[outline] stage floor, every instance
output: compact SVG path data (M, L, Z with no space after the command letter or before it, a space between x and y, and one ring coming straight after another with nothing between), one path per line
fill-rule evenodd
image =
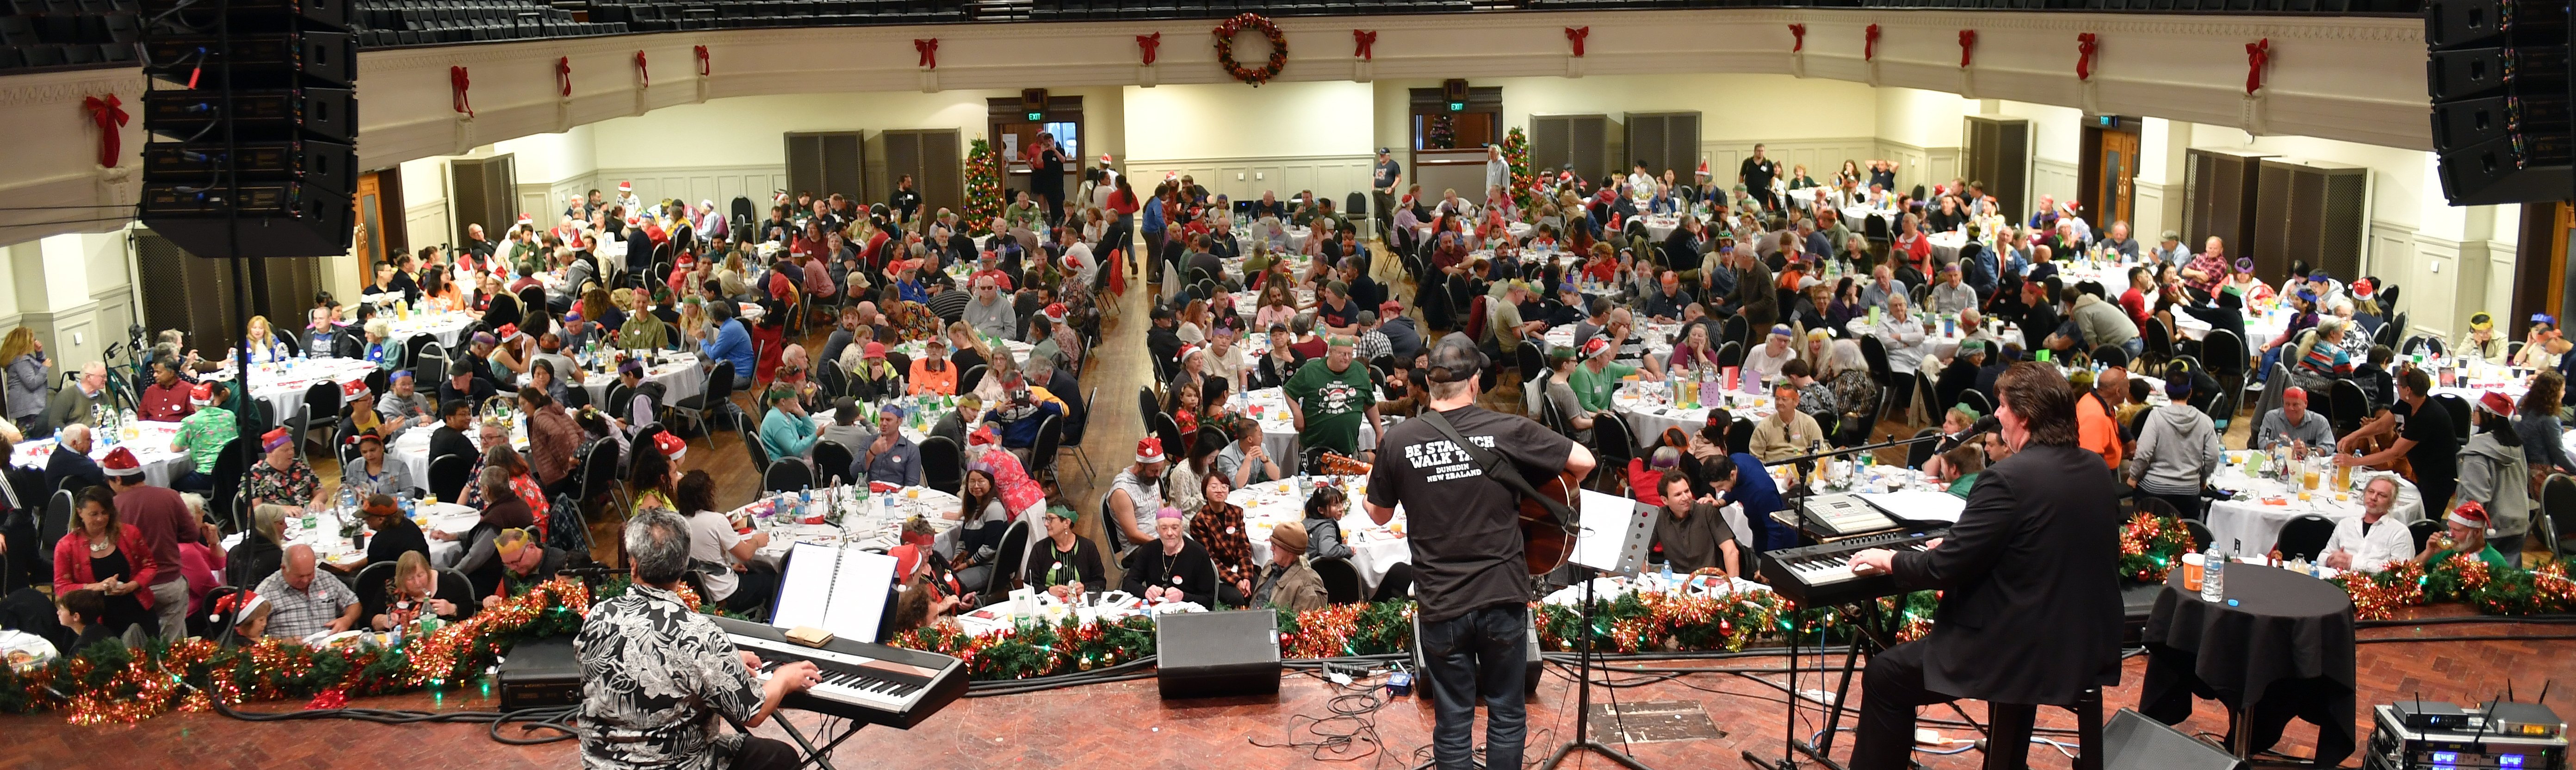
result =
M1312 675L1291 673L1276 699L1221 699L1166 706L1149 679L1010 696L960 700L912 732L869 728L838 750L832 759L842 768L1154 768L1220 770L1324 765L1307 750L1253 746L1316 738L1295 729L1328 712L1337 687ZM242 768L246 770L419 770L423 768L576 768L578 750L570 741L528 748L489 741L482 724L391 726L335 721L249 724L210 714L170 714L135 725L86 728L67 725L58 713L0 718L0 732L10 737L0 768ZM2576 681L2576 642L2538 639L2365 643L2358 649L2362 706L2407 697L2455 701L2484 700L2510 676L2526 698L2546 680ZM1616 690L1620 701L1684 701L1702 704L1724 738L1633 744L1635 755L1660 768L1740 768L1739 749L1769 755L1778 752L1783 725L1779 690L1734 674L1697 674ZM1433 717L1419 696L1395 700L1371 715L1389 756L1336 765L1389 769L1411 767L1413 752L1427 746ZM1572 732L1574 696L1571 676L1549 674L1531 703L1529 758L1534 763ZM2532 624L2454 624L2365 630L2363 638L2479 636L2544 637L2568 633L2563 626ZM477 691L434 699L425 694L361 699L351 705L378 708L477 710L496 707ZM1647 663L1659 667L1781 668L1780 657ZM2145 662L2128 660L2123 684L2106 699L2112 707L2134 705ZM1977 753L1917 756L1926 767L1942 770L1976 768ZM2224 712L2204 701L2186 730L2222 733ZM2279 750L2304 756L2315 729L2295 722ZM2032 747L2033 767L2066 767L2068 763L2047 746ZM2064 711L2042 709L2042 727L2073 727ZM1964 735L1964 728L1928 724L1948 738ZM801 729L814 726L813 715L789 712ZM1954 717L1945 707L1924 710L1926 718ZM2561 699L2551 705L2576 715L2576 702ZM289 704L255 704L266 710L283 710ZM1652 678L1619 672L1623 681ZM1981 707L1962 704L1982 721ZM1847 755L1847 734L1835 754ZM758 732L780 737L774 725Z

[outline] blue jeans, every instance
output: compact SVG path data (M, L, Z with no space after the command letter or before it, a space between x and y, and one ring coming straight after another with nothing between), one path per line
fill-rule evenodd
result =
M2134 360L2143 353L2144 348L2143 337L2133 336L2122 343L2121 347L2127 353L2131 360Z
M1421 623L1421 640L1435 712L1433 739L1435 765L1442 770L1470 770L1476 766L1472 757L1472 730L1477 697L1484 697L1488 718L1485 768L1521 768L1526 719L1525 688L1528 622L1527 607L1517 604L1483 607L1445 621Z

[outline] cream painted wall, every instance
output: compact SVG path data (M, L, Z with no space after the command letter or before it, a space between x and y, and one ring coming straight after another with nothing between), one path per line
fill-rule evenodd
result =
M1149 88L1133 86L1123 88L1124 109L1129 135L1129 162L1151 165L1178 161L1280 157L1365 156L1373 152L1369 115L1373 109L1371 84L1346 81L1277 82L1256 88L1239 84L1167 85Z
M1896 87L1876 88L1876 136L1883 140L1924 148L1957 147L1963 145L1961 116L1976 111L1976 102L1951 93Z
M1703 147L1764 142L1864 138L1878 135L1878 100L1867 84L1764 74L1594 76L1580 78L1534 77L1472 79L1471 87L1503 87L1504 125L1527 128L1530 115L1681 111L1701 112ZM1410 88L1439 88L1439 80L1376 80L1376 145L1402 148L1410 145ZM1784 110L1796 114L1795 120L1779 119Z
M13 282L9 290L0 291L0 329L30 326L53 360L57 376L68 363L96 360L109 344L123 341L123 331L135 318L131 279L131 260L125 231L102 232L61 234L0 249L0 265Z

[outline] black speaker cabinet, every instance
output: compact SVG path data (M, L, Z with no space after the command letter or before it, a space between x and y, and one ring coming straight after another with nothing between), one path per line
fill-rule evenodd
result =
M571 636L526 640L514 646L497 667L502 709L506 711L578 704L583 698L581 675Z
M1157 618L1158 683L1161 696L1167 699L1246 695L1276 695L1282 670L1274 609L1219 612L1165 614Z
M1530 617L1525 644L1525 670L1524 693L1534 695L1543 674L1543 657L1535 624L1535 613ZM1417 616L1412 620L1413 640L1412 660L1414 688L1426 698L1431 674L1421 642L1422 636L1421 619Z
M2225 751L2185 734L2131 709L2123 708L2116 713L2104 728L2105 756L2104 770L2236 770L2241 767L2240 760Z

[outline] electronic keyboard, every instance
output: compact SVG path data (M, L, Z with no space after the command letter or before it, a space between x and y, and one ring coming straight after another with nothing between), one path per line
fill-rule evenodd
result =
M969 678L962 660L944 655L837 638L816 649L787 640L784 630L763 624L720 617L712 617L737 647L755 654L764 662L759 677L764 680L780 665L801 660L814 663L822 681L804 692L787 695L780 706L908 730L963 695Z
M1898 551L1925 551L1925 542L1947 535L1947 528L1925 530L1899 531L1848 538L1819 545L1769 551L1761 555L1762 573L1774 592L1809 607L1846 604L1905 592L1888 573L1855 572L1850 563L1851 554L1876 547Z
M1805 517L1788 522L1819 541L1835 540L1897 529L1901 524L1879 507L1854 493L1809 495L1800 502Z

